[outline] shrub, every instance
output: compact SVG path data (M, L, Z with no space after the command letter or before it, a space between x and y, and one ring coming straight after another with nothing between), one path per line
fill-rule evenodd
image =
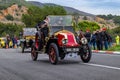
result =
M8 20L9 20L13 21L14 19L12 15L8 14L8 15L4 17Z

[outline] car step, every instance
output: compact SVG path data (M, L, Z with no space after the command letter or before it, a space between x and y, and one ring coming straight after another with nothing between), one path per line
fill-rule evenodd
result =
M44 54L44 52L42 51L35 51L38 52L40 54Z

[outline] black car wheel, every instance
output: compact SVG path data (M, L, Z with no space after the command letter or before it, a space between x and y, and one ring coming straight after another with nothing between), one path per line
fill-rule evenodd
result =
M21 46L22 49L22 53L24 53L24 49L25 49L24 43L22 43Z
M58 57L59 51L57 45L55 43L51 43L49 47L49 52L48 50L49 58L50 62L53 64L57 64L58 63L58 59L59 55Z
M84 47L86 47L84 52L83 50L83 53L80 55L82 60L84 63L88 63L90 61L92 54L90 47L87 45ZM84 49L84 48L83 47L83 49Z
M65 54L63 53L60 54L60 58L62 61L65 57Z
M35 46L33 45L31 48L31 56L33 61L36 61L38 57L38 52L36 52L37 50Z

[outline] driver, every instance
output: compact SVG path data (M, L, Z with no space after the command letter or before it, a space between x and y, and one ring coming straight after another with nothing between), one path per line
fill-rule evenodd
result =
M46 42L45 39L47 37L48 37L49 30L48 25L48 21L49 23L48 17L46 16L43 21L40 22L37 26L38 34L40 41L40 45L38 46L41 46L40 50L43 46L43 44L44 46Z
M48 24L49 21L47 16L46 16L42 23L41 27L42 27L41 31L43 32L44 37L48 37L48 31L49 33Z

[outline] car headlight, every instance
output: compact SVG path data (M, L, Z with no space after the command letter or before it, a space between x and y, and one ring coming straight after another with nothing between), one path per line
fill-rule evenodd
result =
M82 38L81 39L81 43L83 44L87 44L88 42L86 38L84 37Z
M63 39L62 42L64 44L65 44L69 41L67 39Z

